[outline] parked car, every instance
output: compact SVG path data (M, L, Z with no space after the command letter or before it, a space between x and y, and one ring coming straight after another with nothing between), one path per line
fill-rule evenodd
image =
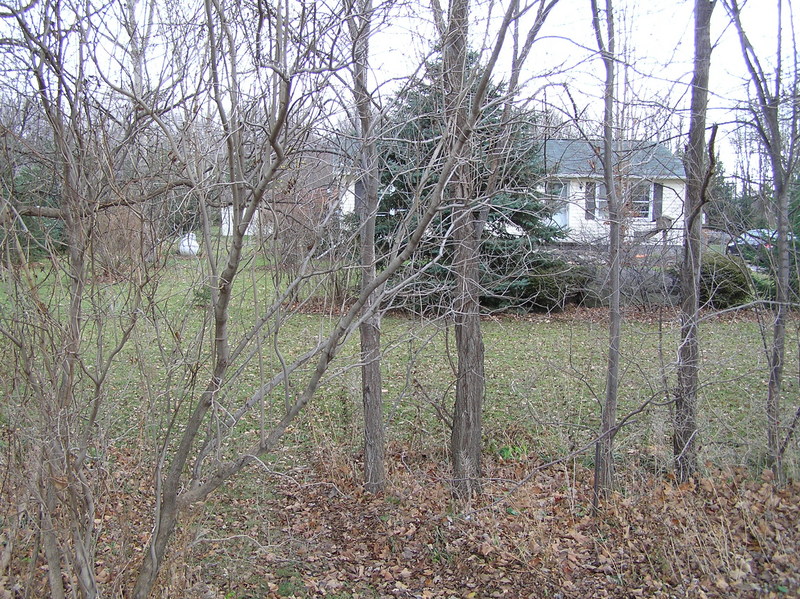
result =
M745 232L731 240L727 245L726 249L726 253L730 255L736 255L746 257L751 253L760 250L770 250L777 246L777 231L766 229L753 229ZM794 242L794 235L789 234L789 241Z

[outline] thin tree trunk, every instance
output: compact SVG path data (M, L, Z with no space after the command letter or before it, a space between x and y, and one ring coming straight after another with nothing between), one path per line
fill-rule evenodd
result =
M777 1L778 16L774 70L764 68L744 29L741 17L741 10L737 0L724 0L724 4L738 34L743 58L756 96L749 110L751 125L757 133L762 146L769 156L777 216L778 253L772 346L768 354L770 370L766 403L768 461L780 483L784 480L780 417L780 400L785 354L785 340L789 293L789 243L787 238L789 225L789 184L795 175L798 157L797 147L800 125L800 106L796 101L800 79L800 72L797 68L797 50L795 37L791 38L794 67L786 78L782 67L783 55L783 2Z
M776 299L774 312L773 343L770 359L770 370L766 408L768 452L768 463L775 473L780 484L785 478L783 466L783 456L781 451L780 400L785 353L786 322L789 294L789 246L787 238L788 232L788 195L782 182L775 177L774 184L777 195L778 220L777 224L778 238L778 267L776 281Z
M383 418L380 342L380 316L372 315L360 325L361 354L363 363L362 368L362 391L364 415L364 480L365 488L368 492L377 493L383 491L385 484L385 436ZM373 306L369 305L364 308L370 311Z
M473 208L469 200L472 196L463 167L458 171L454 182L455 198L460 202L454 213L456 225L454 236L456 244L454 267L456 277L455 326L458 363L456 394L451 442L455 494L464 498L480 491L482 423L482 408L485 394L484 347L480 317L480 256L482 235L490 209L489 199L496 193L502 176L501 156L497 156L493 159L488 182L484 191L484 205ZM535 20L526 37L522 48L518 48L518 22L514 24L515 48L502 119L497 127L498 147L506 147L508 141L513 135L512 110L522 68L547 17L558 0L550 0L539 5ZM513 15L518 8L512 4L508 9Z
M358 113L361 146L360 157L360 179L356 185L356 208L360 225L361 290L369 289L376 277L375 250L375 228L378 204L378 165L373 113L367 85L369 58L369 39L371 32L372 0L362 0L356 3L357 13L350 17L350 29L354 47L354 61L353 68L355 101ZM363 310L366 316L360 326L362 395L364 415L364 481L366 490L373 493L382 491L385 485L385 437L383 417L380 329L380 317L377 304L380 289L376 289L369 294Z
M596 446L595 458L594 505L597 509L601 501L614 485L613 438L615 433L619 376L621 329L620 288L621 254L621 215L619 197L615 184L614 169L614 117L615 45L612 0L606 0L605 9L606 40L604 42L597 0L592 0L593 24L598 45L605 69L603 155L602 160L610 223L609 248L610 280L609 347L605 398L602 410L600 436Z
M775 80L774 94L758 94L762 101L760 108L769 133L767 137L774 192L777 204L778 264L776 282L776 296L772 354L770 361L770 372L766 410L767 421L768 461L776 475L779 485L785 481L781 445L780 399L785 355L786 322L788 309L790 276L789 243L789 189L796 163L796 141L798 137L798 104L796 99L798 91L797 46L791 48L794 59L794 70L791 88L787 90L783 89L782 57L783 23L782 2L778 2L777 68L774 74ZM788 123L781 123L781 102L783 94L792 99L789 111L790 118ZM784 135L788 138L788 147L784 147ZM784 164L784 154L788 157ZM796 43L793 36L791 42ZM766 81L763 87L767 89Z
M245 202L245 196L241 163L241 142L238 131L231 127L227 111L221 96L219 81L218 49L212 41L216 39L214 11L211 0L204 2L206 14L206 24L211 42L211 69L215 87L214 99L217 104L223 126L226 132L227 158L233 183L231 187L233 202L233 233L225 267L220 273L213 276L212 297L214 320L214 348L212 376L187 422L172 460L163 476L160 467L156 473L157 503L153 536L146 548L132 595L133 599L147 599L155 582L178 519L178 496L181 490L182 474L192 452L194 442L204 419L211 406L229 367L230 354L229 337L229 308L233 284L240 264L244 235L250 220L241 223ZM235 84L231 92L231 110L235 116L238 110ZM251 218L260 197L252 197L248 209ZM221 30L226 30L225 17L221 17ZM252 194L260 193L257 188ZM235 80L235 72L231 77Z
M52 599L65 599L65 591L62 578L61 555L56 528L56 524L52 516L57 506L56 492L54 486L54 482L47 466L43 464L41 474L41 484L44 500L41 506L42 543L48 567L48 579Z
M363 309L368 315L360 325L362 394L364 415L364 482L366 490L373 493L381 492L385 485L385 435L383 417L380 329L380 316L376 311L380 289L375 289L369 294ZM362 290L368 290L376 277L375 258L375 220L377 204L377 182L373 165L371 173L364 175L367 185L360 184L364 189L355 196L361 203L359 210L361 226L361 246ZM364 150L365 163L375 165L374 142L371 150Z
M706 148L705 134L711 52L710 25L714 2L709 0L695 0L695 53L688 146L684 162L687 176L685 208L683 257L681 269L681 341L678 354L678 385L675 399L673 444L676 477L679 482L686 482L697 470L697 429L696 416L699 375L699 333L698 329L701 252L702 207L704 203L708 176L708 169L705 158Z

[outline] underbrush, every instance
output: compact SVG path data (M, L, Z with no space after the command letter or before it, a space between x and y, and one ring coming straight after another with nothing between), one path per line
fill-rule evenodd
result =
M632 472L598 515L591 514L591 471L574 463L544 467L533 457L520 455L509 461L493 455L486 461L484 494L467 505L452 502L446 466L428 454L409 453L403 446L392 446L389 453L390 484L384 496L365 495L351 473L358 471L357 457L322 451L309 456L309 468L273 480L273 493L255 492L258 499L252 509L239 503L235 520L222 521L214 515L214 542L196 542L186 554L187 568L199 574L186 582L207 584L218 596L330 597L673 597L790 596L800 591L800 564L792 549L800 540L795 521L800 505L800 485L777 491L771 484L769 473L755 479L742 469L715 471L689 485L675 486L670 480ZM205 507L207 521L227 503L221 498Z
M548 466L520 446L510 454L486 452L484 492L468 504L454 502L450 493L446 456L393 443L388 451L389 485L384 495L364 494L359 483L360 455L340 448L322 447L296 454L296 465L278 471L255 465L220 493L189 509L158 583L156 596L213 598L298 597L376 598L381 597L790 597L800 592L800 560L795 551L800 544L800 483L776 490L768 470L756 477L743 468L712 470L689 484L677 486L670 479L630 467L622 472L618 490L596 515L591 511L592 472L575 460ZM138 551L147 534L151 489L137 456L115 451L108 477L109 493L103 497L98 543L98 570L104 596L119 596L127 574L140 558ZM19 511L11 554L0 589L12 598L22 582L44 592L46 573L28 559L37 537L34 517ZM7 536L12 496L3 495L4 528Z

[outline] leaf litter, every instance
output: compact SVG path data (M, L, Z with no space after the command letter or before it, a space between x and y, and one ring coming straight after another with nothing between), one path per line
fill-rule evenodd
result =
M445 465L433 463L429 454L416 456L396 447L390 457L389 487L383 495L366 494L356 480L357 466L318 450L311 458L309 468L276 480L269 496L257 506L242 501L230 514L257 538L267 525L271 532L269 539L225 547L225 543L203 556L197 543L185 554L186 563L199 564L198 576L221 596L317 597L526 598L643 597L800 597L800 483L776 489L767 471L761 479L742 469L713 471L689 484L679 486L669 479L629 477L597 515L591 512L592 472L579 465L547 467L526 484L509 494L535 463L533 459L506 461L490 457L484 469L487 478L483 494L467 504L453 502ZM220 551L239 560L239 576L229 576L234 560L227 564L229 580L220 580ZM204 508L207 514L228 501L222 494Z
M388 597L442 598L727 597L799 597L800 589L800 482L776 489L769 470L759 477L744 469L709 470L704 477L681 486L666 478L623 473L619 489L596 515L591 512L592 472L578 463L543 468L521 487L516 485L538 464L535 457L525 456L510 460L487 456L483 494L466 504L452 500L445 458L395 445L388 455L389 483L385 494L365 494L358 481L358 457L315 448L296 466L279 475L254 469L205 502L189 509L173 542L154 596L212 598L298 597L367 598ZM124 596L148 538L153 492L141 462L119 451L98 508L97 577L103 596ZM0 597L15 597L21 580L38 579L38 590L46 591L46 569L29 567L32 533L22 524L8 569L0 579Z

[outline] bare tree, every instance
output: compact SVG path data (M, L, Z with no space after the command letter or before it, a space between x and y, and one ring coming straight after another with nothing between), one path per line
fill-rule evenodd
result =
M455 403L453 411L451 449L453 465L454 489L457 495L465 497L479 489L481 442L481 423L484 388L484 348L480 324L478 247L480 242L480 233L471 199L468 168L460 155L449 192L456 207L453 216L455 232L454 268L456 279L456 289L454 299L454 313L458 366ZM468 94L467 42L469 17L469 0L456 0L449 3L447 25L443 32L443 71L445 95L445 110L450 126L455 128L453 139L457 138L466 127Z
M596 445L595 458L594 504L597 509L603 496L608 493L614 484L613 440L616 429L616 417L619 382L621 327L620 287L622 229L622 214L614 169L614 120L615 52L616 44L612 0L606 0L604 13L602 17L596 0L591 0L592 22L598 47L605 69L603 136L603 147L601 159L603 167L603 178L606 190L610 223L609 252L610 273L609 280L610 291L609 338L609 347L605 398L602 409L600 436Z
M245 234L261 203L269 210L269 192L279 178L290 144L301 144L308 126L323 115L315 112L325 106L325 97L316 92L328 85L335 72L351 62L348 56L340 54L341 33L348 27L340 12L282 12L268 23L274 28L269 59L272 85L253 97L258 106L266 106L267 132L248 139L242 130L251 123L235 74L243 58L231 32L235 13L211 0L206 1L206 24L210 49L210 66L216 111L223 126L224 156L234 213L232 235L220 260L215 257L208 219L204 215L206 257L211 277L212 344L205 386L195 399L189 387L185 394L191 408L184 425L175 418L183 407L175 407L161 445L156 481L158 496L154 534L146 550L133 597L146 597L154 583L182 509L208 496L227 480L275 448L290 425L312 399L340 351L342 344L379 307L379 297L366 309L371 297L411 256L442 206L445 188L472 133L504 36L498 36L486 72L482 75L462 129L450 128L440 141L435 155L446 157L435 165L436 184L430 189L423 180L414 197L420 211L409 236L398 239L390 258L369 284L363 285L357 297L307 351L286 360L278 341L281 323L292 314L286 311L285 300L300 287L313 284L319 273L340 267L323 259L332 253L317 238L308 247L297 276L277 289L262 315L231 339L230 305L246 251ZM237 405L232 393L249 361L258 358L269 339L278 368L273 377L263 375L255 389ZM260 411L258 439L248 448L225 448L226 440L247 427L247 416ZM285 389L283 409L277 413L267 405L269 394L280 387ZM177 159L191 172L191 163L175 142ZM264 144L256 153L246 151L255 138ZM246 12L238 27L254 26ZM194 172L196 188L202 189L201 173ZM336 206L331 206L326 222L336 214ZM249 156L259 156L258 162L248 162ZM320 79L308 82L309 72ZM445 146L452 149L450 156L444 153ZM426 180L434 175L432 164ZM196 370L187 380L196 380Z
M784 27L783 0L776 1L778 20L775 39L776 45L775 64L767 66L757 53L747 34L742 16L742 7L737 0L724 0L724 5L738 36L751 88L756 95L745 109L748 116L747 124L755 130L759 141L768 157L777 218L778 256L772 342L768 357L770 370L766 406L768 459L780 481L784 477L782 458L787 445L781 438L782 429L780 399L785 359L786 323L789 306L790 258L789 233L789 193L791 184L797 172L798 146L800 139L800 104L797 100L800 80L800 69L798 69L796 40L793 35L788 42ZM784 64L787 43L790 65L787 70ZM786 431L787 438L794 432L791 428ZM790 9L789 18L791 24L792 14Z
M353 45L353 89L357 113L358 139L360 145L359 178L356 182L356 210L359 218L360 234L361 287L368 290L376 275L375 227L378 208L378 191L379 181L376 130L373 109L373 100L368 88L369 58L369 43L372 30L373 8L371 0L361 0L352 7L349 19L350 33ZM366 316L360 326L362 393L364 416L364 466L365 488L371 492L380 492L385 484L384 454L385 448L381 368L380 317L376 304L380 289L375 289L369 296L364 307Z
M707 0L696 0L694 9L695 52L688 148L684 160L687 178L687 190L685 206L683 259L681 267L681 343L679 347L678 370L678 386L675 398L675 417L673 443L676 475L679 481L686 482L697 470L697 431L696 413L699 376L699 347L698 330L701 259L701 234L703 207L705 203L713 166L706 158L706 144L705 137L709 74L711 57L710 22L715 2Z
M484 349L480 320L480 296L482 292L480 268L481 242L493 195L498 191L504 167L503 148L507 148L514 127L512 113L522 69L544 22L558 0L538 2L521 10L517 2L510 2L499 29L501 39L513 28L514 44L512 55L512 70L500 123L496 126L493 157L488 164L489 172L476 175L467 155L463 156L450 184L449 191L453 205L452 221L454 247L453 267L455 286L452 306L455 324L456 348L458 359L456 377L456 396L452 414L451 449L455 495L465 498L480 490L482 415L485 388ZM473 82L476 72L468 63L469 0L457 0L448 4L448 15L445 21L439 2L433 2L435 21L442 37L443 58L442 71L446 116L458 134L465 126L467 101L476 99ZM534 19L521 48L519 44L519 19L528 12L534 12ZM480 193L476 182L483 174L488 178Z
M47 2L34 8L20 6L3 13L10 27L10 37L3 40L4 59L20 73L15 92L32 104L44 136L34 142L25 124L7 129L21 147L29 147L52 180L52 188L43 196L26 190L3 197L2 216L6 259L20 267L3 273L4 284L19 299L16 308L3 314L0 332L12 344L19 368L16 389L24 406L26 396L35 403L35 413L19 410L12 414L25 433L21 445L28 454L22 464L39 464L37 471L23 473L38 513L42 547L48 567L50 596L63 597L67 594L66 579L77 582L68 592L94 598L99 592L95 574L96 510L103 483L91 455L103 445L100 427L111 371L140 318L157 264L138 259L119 275L119 289L103 288L104 267L98 226L107 211L122 206L136 209L187 181L171 177L170 171L153 168L143 177L129 167L141 148L137 146L138 133L153 124L150 117L134 109L101 83L102 76L85 57L96 56L98 32L91 23L111 15L113 7ZM51 278L65 281L41 290L31 269L32 254L22 240L30 234L25 223L47 218L55 220L63 230L63 239L56 239L52 231L35 241Z

